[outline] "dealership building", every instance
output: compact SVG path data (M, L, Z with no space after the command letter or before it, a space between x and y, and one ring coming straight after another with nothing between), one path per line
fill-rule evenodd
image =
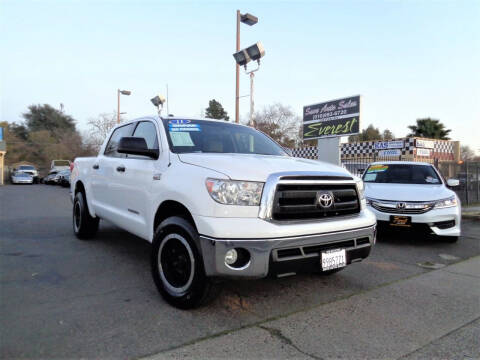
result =
M351 162L357 160L363 160L367 159L371 161L382 160L424 161L427 162L460 161L460 145L459 141L442 140L421 138L417 137L408 137L386 141L369 141L345 143L340 144L340 153L342 162ZM318 154L318 148L315 146L292 149L293 156L314 159L322 159L321 154Z

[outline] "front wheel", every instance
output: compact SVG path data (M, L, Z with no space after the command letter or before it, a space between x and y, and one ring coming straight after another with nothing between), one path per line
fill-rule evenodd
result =
M196 230L185 219L178 217L171 217L162 222L156 230L154 238L151 256L151 265L152 275L157 288L164 299L170 304L181 309L188 309L197 307L206 302L212 292L212 284L206 275L204 270L203 261L193 239L198 236Z
M75 196L74 200L73 209L73 229L76 236L80 239L88 239L93 237L96 233L98 229L99 225L99 217L92 217L89 212L85 197L82 192L78 192Z

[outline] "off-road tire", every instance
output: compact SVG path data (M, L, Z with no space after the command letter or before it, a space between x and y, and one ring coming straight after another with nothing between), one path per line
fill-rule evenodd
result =
M201 253L197 246L198 234L195 227L182 217L170 217L163 221L157 228L154 235L151 254L151 268L153 279L158 290L164 299L173 306L182 309L191 309L207 303L214 298L216 285L206 276Z

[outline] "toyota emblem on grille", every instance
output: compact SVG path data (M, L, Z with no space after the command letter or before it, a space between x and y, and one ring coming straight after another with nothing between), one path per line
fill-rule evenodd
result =
M406 203L402 202L400 202L396 204L396 208L402 210L406 208Z
M323 208L330 208L333 204L334 201L333 196L327 193L323 193L318 196L318 204Z

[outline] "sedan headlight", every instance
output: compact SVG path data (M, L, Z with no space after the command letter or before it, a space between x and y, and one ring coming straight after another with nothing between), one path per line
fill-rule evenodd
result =
M356 185L359 198L361 200L365 199L364 192L364 183L362 179L358 179L357 181L356 179Z
M440 208L445 208L457 206L458 203L457 200L456 196L452 196L452 197L445 199L440 200L436 202L434 207L437 209Z
M207 178L206 182L206 186L209 193L212 198L219 203L229 205L259 206L264 183L259 182L239 181L216 179Z

